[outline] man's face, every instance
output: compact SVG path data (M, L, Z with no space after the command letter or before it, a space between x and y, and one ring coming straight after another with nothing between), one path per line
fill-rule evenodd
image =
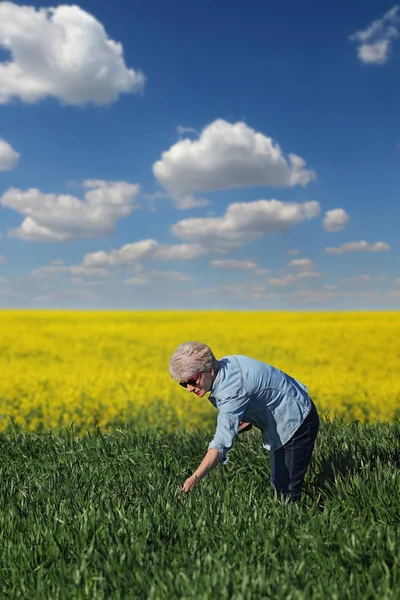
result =
M211 373L199 373L195 375L191 378L185 382L181 382L187 389L189 393L195 393L198 397L202 397L211 390L213 379L214 372L212 368Z

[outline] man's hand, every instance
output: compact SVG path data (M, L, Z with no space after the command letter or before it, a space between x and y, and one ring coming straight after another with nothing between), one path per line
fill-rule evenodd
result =
M190 489L199 483L201 479L219 463L219 453L217 449L211 448L207 452L201 463L194 474L185 481L182 488L183 492L187 493Z
M198 484L199 478L194 475L193 475L187 479L183 485L182 490L182 491L186 493L193 487Z
M238 433L242 433L251 429L252 428L252 424L247 422L240 422L239 424Z

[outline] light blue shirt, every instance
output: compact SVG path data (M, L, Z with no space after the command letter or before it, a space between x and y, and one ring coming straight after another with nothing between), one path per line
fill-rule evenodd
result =
M218 409L217 430L207 449L214 448L218 450L221 463L225 465L229 459L225 454L231 449L238 431L239 421L247 421L261 430L263 447L273 452L289 441L301 425L311 409L311 400L306 386L277 368L263 362L241 355L230 355L219 360L219 369L210 392L209 400Z

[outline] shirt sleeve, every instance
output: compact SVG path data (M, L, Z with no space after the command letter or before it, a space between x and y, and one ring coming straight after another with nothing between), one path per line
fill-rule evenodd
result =
M238 432L238 428L246 407L246 398L231 398L224 401L219 407L219 412L217 420L217 427L214 437L208 446L208 450L213 448L218 450L220 462L224 465L228 464L229 459L226 455L228 451L232 448L234 440Z

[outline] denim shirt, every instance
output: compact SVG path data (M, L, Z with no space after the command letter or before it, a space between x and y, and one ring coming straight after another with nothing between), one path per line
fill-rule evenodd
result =
M261 430L263 447L273 452L290 440L310 411L311 405L307 387L281 370L263 362L241 355L230 355L219 360L219 369L210 392L209 400L218 409L217 430L207 449L214 448L218 450L221 463L225 465L229 459L225 454L231 449L238 431L239 421L247 421Z

